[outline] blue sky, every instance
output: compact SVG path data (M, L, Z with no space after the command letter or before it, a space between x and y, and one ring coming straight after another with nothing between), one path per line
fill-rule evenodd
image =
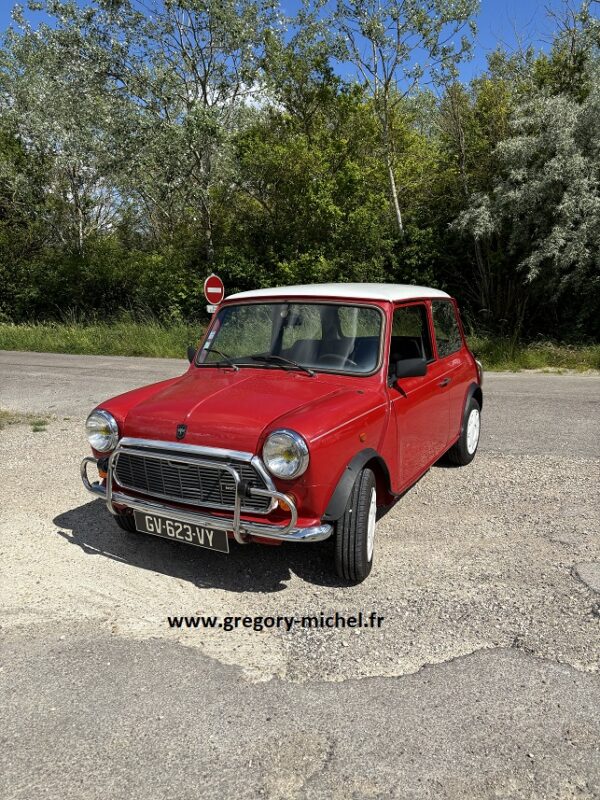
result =
M501 44L510 49L517 47L520 40L523 45L532 44L536 47L546 47L553 27L552 21L548 18L547 9L559 12L564 5L564 0L481 0L481 9L477 18L478 32L475 44L473 59L462 66L461 77L466 80L479 73L485 68L487 54ZM10 23L10 13L14 4L12 0L0 0L0 30L4 30ZM284 1L284 8L289 4ZM27 0L22 0L24 6Z
M485 69L487 54L493 51L500 44L509 49L515 49L520 43L526 46L530 44L537 48L546 48L555 24L548 16L548 10L560 13L564 6L563 0L482 0L480 13L477 18L478 33L475 42L473 61L463 67L462 75L465 80Z

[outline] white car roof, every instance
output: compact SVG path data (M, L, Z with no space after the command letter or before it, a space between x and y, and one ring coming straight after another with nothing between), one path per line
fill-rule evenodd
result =
M252 290L229 295L226 299L258 299L276 297L304 297L325 298L332 297L348 299L399 301L421 298L449 298L448 294L440 290L427 287L404 284L366 283L323 283L269 288Z

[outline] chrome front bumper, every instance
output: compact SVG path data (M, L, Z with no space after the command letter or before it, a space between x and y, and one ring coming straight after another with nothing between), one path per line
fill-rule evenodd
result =
M302 528L297 526L298 515L296 506L291 497L274 489L246 488L250 496L268 496L274 501L283 501L290 508L290 520L287 525L283 525L246 521L241 518L242 495L240 489L241 479L233 466L223 464L220 468L229 473L235 485L235 502L232 518L181 509L153 500L131 496L120 491L113 490L113 470L115 458L119 452L127 451L127 444L134 441L125 439L121 441L108 460L106 481L104 485L98 481L90 482L87 473L88 464L96 465L98 460L91 456L84 458L81 464L81 477L85 488L92 494L105 500L108 509L114 516L118 513L113 504L122 505L133 510L164 516L178 521L231 532L239 543L247 543L249 535L282 541L293 541L312 542L324 540L332 534L332 526L328 524ZM194 463L203 463L196 459Z

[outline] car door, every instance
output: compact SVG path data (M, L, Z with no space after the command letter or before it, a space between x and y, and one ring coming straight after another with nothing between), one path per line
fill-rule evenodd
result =
M443 384L445 368L435 357L431 332L431 323L428 305L425 301L398 305L394 310L390 341L389 362L391 370L397 361L408 358L423 357L427 363L427 372L425 376L405 378L395 381L391 376L388 388L392 418L397 439L397 458L400 487L406 487L413 482L444 452L449 436L448 424L449 420L448 395Z
M437 357L441 368L441 380L445 382L444 390L447 395L449 419L449 432L448 447L454 442L460 431L464 407L466 387L470 375L469 366L465 356L465 345L458 321L455 305L452 300L432 300L431 309Z

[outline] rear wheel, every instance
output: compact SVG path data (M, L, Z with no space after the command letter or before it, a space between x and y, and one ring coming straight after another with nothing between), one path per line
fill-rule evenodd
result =
M481 420L481 408L477 400L472 396L467 407L460 437L456 443L447 453L445 457L448 463L459 466L463 466L468 464L474 459L478 446L480 434Z
M137 531L133 514L118 514L114 516L115 521L119 527L123 530L127 532L133 533L137 532Z
M372 568L377 505L375 477L371 469L365 468L358 475L350 495L344 514L336 523L335 538L335 565L338 576L352 583L361 583L370 573Z

